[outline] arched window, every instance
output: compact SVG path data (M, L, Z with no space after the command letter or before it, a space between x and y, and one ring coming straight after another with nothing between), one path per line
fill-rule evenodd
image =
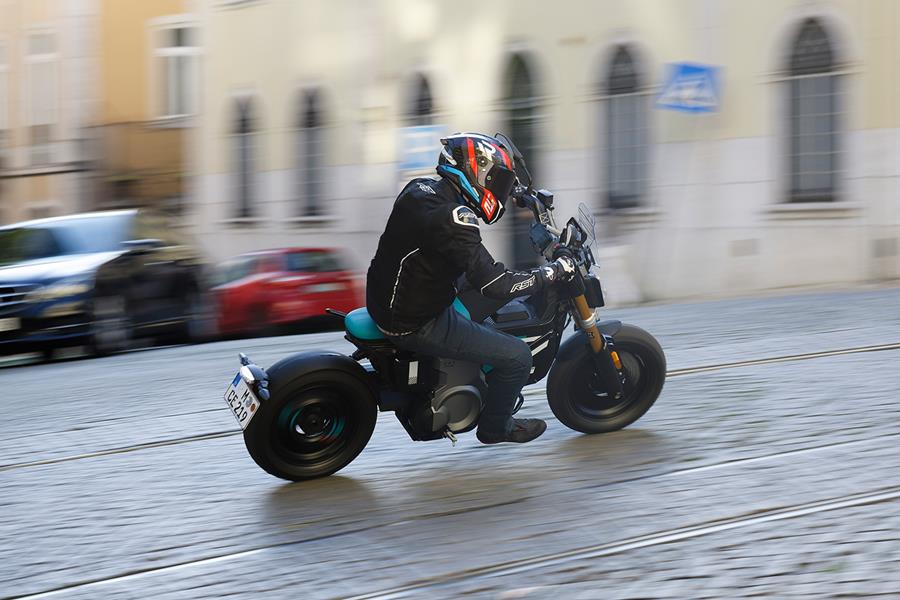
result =
M324 214L325 174L324 121L321 104L321 93L317 90L312 90L303 94L297 131L297 143L296 154L297 166L298 212L299 216L320 216Z
M536 184L540 185L537 161L538 115L539 98L530 69L523 56L519 54L514 54L507 65L504 80L504 93L505 123L502 132L509 136L523 155ZM513 221L512 250L514 268L525 268L535 265L536 258L529 239L528 232L532 217L528 210L509 206L507 211L512 213Z
M795 202L826 201L834 200L837 186L839 135L838 121L840 110L838 105L839 77L834 73L835 63L832 48L827 33L817 19L810 18L803 22L792 48L789 67L789 121L788 125L790 160L790 200Z
M606 150L607 180L606 191L608 207L613 209L639 206L643 196L646 182L648 109L645 95L641 91L636 65L631 53L624 45L616 49L610 66L606 83Z
M236 199L235 214L237 218L248 218L254 216L255 208L256 183L254 153L254 138L256 129L251 100L247 98L237 100L233 132L235 159L234 173L235 177L235 195Z
M412 92L407 112L407 121L410 126L429 125L433 123L433 111L434 113L433 100L430 87L427 78L420 73L415 76L412 87Z

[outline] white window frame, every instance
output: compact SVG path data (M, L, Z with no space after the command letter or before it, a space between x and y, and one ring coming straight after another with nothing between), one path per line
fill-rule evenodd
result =
M58 130L61 125L61 107L60 57L59 46L61 39L59 32L51 27L33 27L25 31L23 51L25 70L25 85L22 92L25 99L23 109L25 113L25 125L28 131L29 164L33 166L45 166L53 163L56 157L54 133L58 134ZM32 97L33 73L34 66L41 64L51 64L53 68L53 79L55 98L52 123L37 123L37 118L34 113L35 102ZM51 35L54 39L54 52L31 54L31 37L40 35ZM50 126L51 136L45 145L35 145L32 140L32 126L45 125ZM39 150L46 152L46 160L36 160L36 155Z
M199 21L191 14L178 14L153 19L149 22L148 43L150 48L149 57L149 104L153 118L160 122L173 121L182 121L196 115L200 107L200 63L202 52ZM167 106L171 101L162 97L163 89L160 66L161 60L186 56L189 60L188 89L186 93L187 112L169 114ZM161 43L167 32L176 29L192 29L193 46L177 47L163 46ZM171 93L172 88L168 86L164 88Z

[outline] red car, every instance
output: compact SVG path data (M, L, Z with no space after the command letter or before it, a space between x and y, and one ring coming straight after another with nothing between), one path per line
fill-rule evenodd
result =
M219 327L222 334L264 333L278 327L311 318L325 316L326 307L346 312L363 305L362 288L355 274L347 268L340 254L336 250L321 248L288 248L247 253L228 260L219 266L213 291L217 299L219 311Z

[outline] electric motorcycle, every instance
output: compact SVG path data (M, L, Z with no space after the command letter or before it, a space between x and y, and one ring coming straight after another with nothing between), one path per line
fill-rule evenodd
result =
M363 307L346 314L329 311L343 317L347 340L357 347L351 357L332 352L306 352L288 356L265 370L240 354L241 367L225 393L225 400L243 430L244 442L253 460L268 473L284 479L298 481L330 475L349 464L365 447L373 432L378 411L392 411L413 441L447 439L455 443L457 435L475 429L481 412L491 366L420 355L398 349L378 328ZM526 341L533 354L533 366L528 383L536 383L549 374L545 393L551 410L560 422L576 431L591 434L614 431L630 425L646 413L659 396L666 376L665 354L654 337L642 329L613 320L598 322L596 312L604 306L603 291L594 266L595 223L590 210L583 203L562 229L556 226L552 193L534 188L522 155L507 137L497 134L514 154L518 184L512 193L518 207L529 209L534 218L529 237L537 253L548 262L566 253L578 264L573 280L544 287L540 293L506 302L488 299L462 282L452 307L466 317ZM576 332L561 343L565 330L573 320ZM525 400L520 394L515 411Z

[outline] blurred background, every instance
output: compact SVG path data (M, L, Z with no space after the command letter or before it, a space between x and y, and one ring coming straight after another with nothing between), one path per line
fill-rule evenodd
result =
M879 594L895 598L900 588L898 482L900 303L900 2L882 0L0 0L0 354L53 359L68 351L107 358L34 364L0 356L6 418L0 444L0 597L281 597L300 588L305 597L414 597L427 587L429 597L517 597L716 598ZM323 308L352 309L364 302L364 275L397 193L411 177L434 175L440 136L457 131L504 132L524 151L538 186L554 190L557 216L566 220L584 202L597 217L600 274L612 317L629 320L656 335L667 353L670 378L657 405L637 425L613 434L581 437L559 425L545 404L543 386L529 387L523 415L548 419L548 433L523 449L480 447L470 435L459 443L412 444L390 415L381 414L370 448L337 476L292 487L276 481L252 464L221 396L244 349L264 367L299 350L353 352L338 332L321 332ZM493 256L514 267L534 264L526 214L515 210L482 233ZM571 556L567 565L529 562L535 556ZM513 565L489 577L476 569Z
M542 2L443 3L426 0L359 2L229 1L3 0L0 4L0 221L7 223L101 209L144 207L167 213L173 228L191 236L204 259L217 262L240 253L276 247L340 247L355 272L365 269L397 191L410 176L433 173L438 136L455 130L504 131L523 149L541 186L555 191L563 214L586 201L599 215L611 299L625 302L739 294L791 286L860 284L898 278L899 215L895 199L900 160L897 147L897 6L890 0L730 2L649 0L557 3L551 14ZM527 239L514 233L525 219L512 217L485 233L496 257L517 266L534 260Z

